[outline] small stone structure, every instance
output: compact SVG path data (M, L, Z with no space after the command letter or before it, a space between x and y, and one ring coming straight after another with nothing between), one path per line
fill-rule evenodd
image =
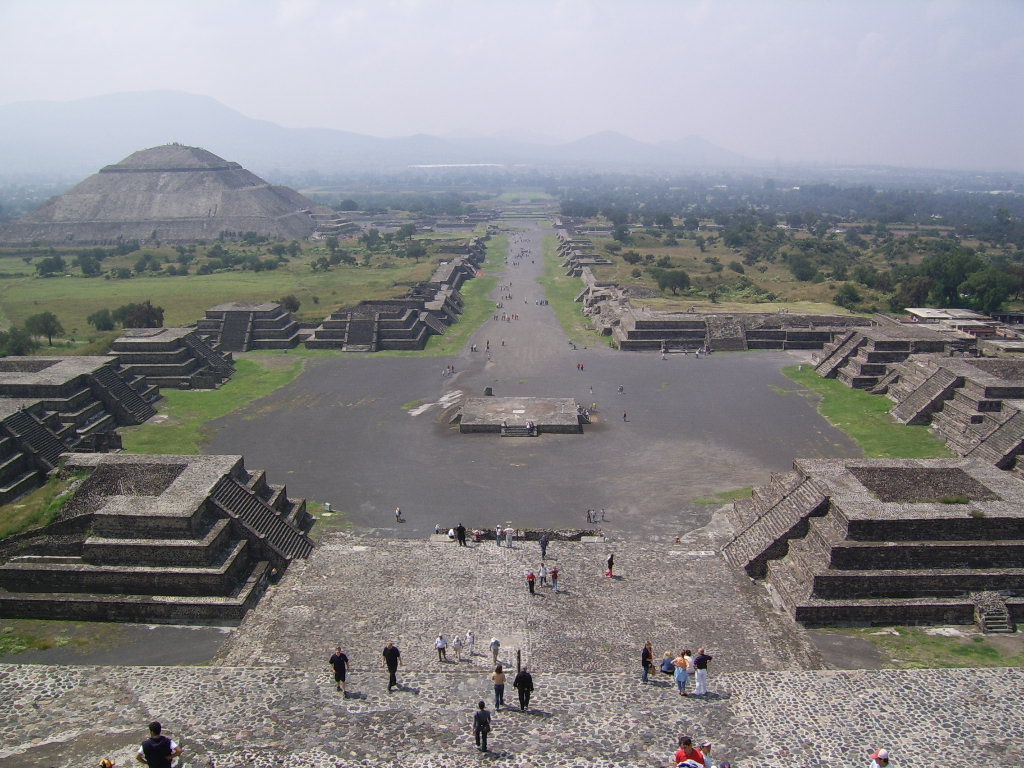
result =
M853 388L883 391L894 376L894 365L904 361L913 354L930 353L972 353L976 348L976 338L953 330L918 324L901 323L882 315L875 315L873 327L852 329L840 335L819 354L815 356L815 370L824 378L835 378Z
M421 282L410 288L405 297L363 301L354 306L339 308L317 326L305 342L309 349L336 349L344 351L413 350L423 349L431 335L443 335L450 324L457 322L463 311L463 302L459 290L466 280L476 275L476 267L485 257L484 238L474 238L459 250L467 251L439 265L429 281Z
M582 424L585 420L580 405L571 398L513 397L478 397L468 399L463 403L459 420L461 433L495 433L504 436L535 436L542 433L582 433Z
M260 597L270 577L284 570L293 559L307 556L313 546L306 533L312 523L303 499L289 500L285 488L268 485L264 472L247 472L241 456L165 456L113 454L67 454L62 463L61 474L81 478L53 524L0 541L0 617L19 617L181 623L235 624Z
M796 620L808 625L895 623L972 623L975 619L978 594L984 593L988 611L995 593L1013 620L1024 618L1024 481L983 462L965 459L893 460L797 459L792 472L776 474L768 485L754 489L752 498L735 502L729 516L737 533L722 549L728 561L767 585Z
M40 485L55 466L61 453L71 450L105 450L121 447L115 427L142 423L156 413L152 403L161 397L158 388L120 369L115 356L32 357L0 357L0 503L6 503Z
M131 377L143 376L149 385L182 389L210 389L218 387L233 375L234 367L230 353L221 353L200 337L194 328L147 328L143 329L129 329L111 344L111 352L116 355L124 371Z
M265 302L255 303L234 302L216 306L206 311L205 317L198 322L197 333L208 341L210 345L224 352L243 352L252 350L283 349L294 348L305 339L307 334L293 315L278 302Z

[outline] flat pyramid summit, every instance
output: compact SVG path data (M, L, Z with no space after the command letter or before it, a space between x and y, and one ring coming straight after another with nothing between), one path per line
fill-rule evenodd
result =
M55 244L107 244L120 241L159 241L173 243L214 240L226 233L230 237L252 232L277 239L307 238L317 228L312 213L333 213L288 187L274 186L252 173L204 149L175 143L137 151L118 163L110 165L0 231L0 242L17 243L40 241Z

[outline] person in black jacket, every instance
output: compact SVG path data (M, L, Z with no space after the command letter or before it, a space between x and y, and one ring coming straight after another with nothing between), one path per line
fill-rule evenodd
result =
M175 757L181 754L182 748L173 741L161 733L162 729L161 722L153 721L148 725L150 737L144 741L136 756L137 761L153 768L170 768Z
M532 677L527 668L523 667L521 671L518 673L513 682L513 686L517 691L521 710L525 711L529 708L529 703L534 687Z
M486 709L484 701L478 701L478 710L474 713L473 724L473 730L475 742L478 749L483 752L488 752L487 743L488 735L491 728L491 713Z

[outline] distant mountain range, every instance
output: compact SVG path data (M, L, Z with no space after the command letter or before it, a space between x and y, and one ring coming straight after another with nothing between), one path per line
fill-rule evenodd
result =
M442 138L426 135L387 139L332 129L294 129L247 117L209 97L173 91L154 91L106 95L68 102L31 101L0 106L0 174L88 175L139 150L172 142L201 147L264 176L311 171L327 174L363 169L395 169L413 165L446 164L475 164L530 165L547 168L646 169L657 167L674 170L747 167L760 164L695 136L652 145L614 132L601 132L566 144L535 136L518 139L507 134L476 138Z

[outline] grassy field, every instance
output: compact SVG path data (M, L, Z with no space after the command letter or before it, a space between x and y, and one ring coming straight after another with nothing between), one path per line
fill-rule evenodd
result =
M218 390L196 391L163 389L164 399L158 406L160 415L141 425L120 429L125 450L130 453L147 454L199 454L205 438L204 427L208 422L239 409L289 383L301 373L306 354L249 354L236 360L236 374Z
M783 374L822 398L817 409L831 424L844 432L861 447L866 456L874 458L947 458L953 456L941 439L931 434L926 426L908 426L897 422L888 414L894 404L888 398L848 387L836 380L821 378L810 365L784 367Z
M867 640L876 646L886 658L886 667L904 669L1024 666L1024 637L1019 633L1007 636L979 635L973 627L951 632L921 627L894 627L883 629L867 627L863 628L843 628L823 631Z
M370 254L353 242L345 241L341 245L362 262L364 256L370 256L368 265L336 265L325 271L312 271L311 260L328 254L323 243L306 243L301 255L281 263L277 269L258 272L235 269L204 275L193 274L206 259L198 257L187 276L169 276L146 273L126 279L84 278L77 268L69 268L69 276L44 278L37 276L33 265L11 255L0 259L0 325L21 323L30 315L52 310L59 318L69 338L87 342L99 336L86 319L94 311L146 300L164 308L164 324L170 328L192 324L205 315L205 310L222 303L272 301L292 293L302 303L296 317L303 321L317 322L339 307L367 299L381 299L403 294L413 283L428 279L443 256L435 254L419 261L405 259L383 250ZM121 267L131 268L143 253L153 253L166 263L173 263L178 254L170 248L147 248L129 255L108 258L102 263L105 271ZM227 249L242 254L270 258L263 248L230 244ZM443 239L463 241L477 233L468 232ZM76 252L69 250L60 254L70 263ZM428 244L442 238L423 238Z
M584 286L580 279L565 275L556 252L558 242L555 234L544 236L543 246L544 258L544 275L539 282L546 289L546 297L567 336L579 343L588 344L610 344L610 337L605 337L593 330L589 319L583 313L583 303L574 301Z
M66 490L85 475L76 475L65 477L53 475L45 485L20 498L16 502L0 506L0 540L12 535L44 526L50 524L56 518L62 507L63 503L70 499L70 495L65 495Z

